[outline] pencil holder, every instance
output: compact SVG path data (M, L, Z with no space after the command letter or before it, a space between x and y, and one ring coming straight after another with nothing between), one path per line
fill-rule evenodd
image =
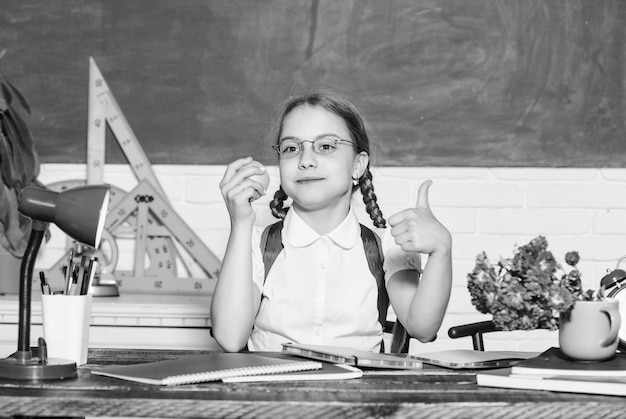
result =
M49 357L76 361L76 366L85 364L87 360L92 299L92 295L42 295L43 328Z

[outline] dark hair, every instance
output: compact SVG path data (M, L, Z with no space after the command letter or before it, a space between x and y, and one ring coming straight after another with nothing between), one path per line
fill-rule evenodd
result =
M358 109L350 100L335 92L327 90L313 90L287 99L277 108L269 136L269 142L273 145L278 144L284 119L293 109L304 105L319 106L343 119L350 133L351 140L355 143L353 147L356 153L365 152L370 154L370 146L367 126ZM360 188L367 211L375 226L385 228L386 222L378 205L372 181L372 175L368 164L357 185L353 186L353 191ZM270 203L270 209L275 217L281 219L285 217L288 208L284 208L284 202L288 197L281 186Z

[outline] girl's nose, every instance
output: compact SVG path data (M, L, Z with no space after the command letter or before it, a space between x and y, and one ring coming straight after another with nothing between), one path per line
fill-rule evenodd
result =
M302 169L310 167L316 167L317 165L316 153L313 149L313 143L304 142L301 144L302 150L299 157L299 165L298 167Z

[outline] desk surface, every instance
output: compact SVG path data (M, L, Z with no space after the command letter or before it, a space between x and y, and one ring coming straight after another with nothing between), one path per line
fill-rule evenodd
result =
M318 381L226 384L217 382L173 387L150 386L106 377L91 375L89 369L95 365L115 365L171 359L181 355L201 353L197 351L126 350L117 349L90 349L88 364L79 368L78 378L63 381L21 382L0 379L0 414L10 416L141 417L161 418L218 417L254 418L259 417L369 418L373 417L476 418L482 417L499 418L575 417L579 418L622 417L626 404L626 398L477 387L473 371L456 371L427 367L419 373L410 375L367 375L360 379L340 381Z

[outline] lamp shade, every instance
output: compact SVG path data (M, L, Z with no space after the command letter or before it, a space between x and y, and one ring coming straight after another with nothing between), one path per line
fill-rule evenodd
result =
M34 220L53 223L72 238L80 242L98 248L104 228L109 201L110 187L105 185L88 185L70 189L60 192L56 192L31 186L24 188L20 194L18 201L18 209L24 215Z

